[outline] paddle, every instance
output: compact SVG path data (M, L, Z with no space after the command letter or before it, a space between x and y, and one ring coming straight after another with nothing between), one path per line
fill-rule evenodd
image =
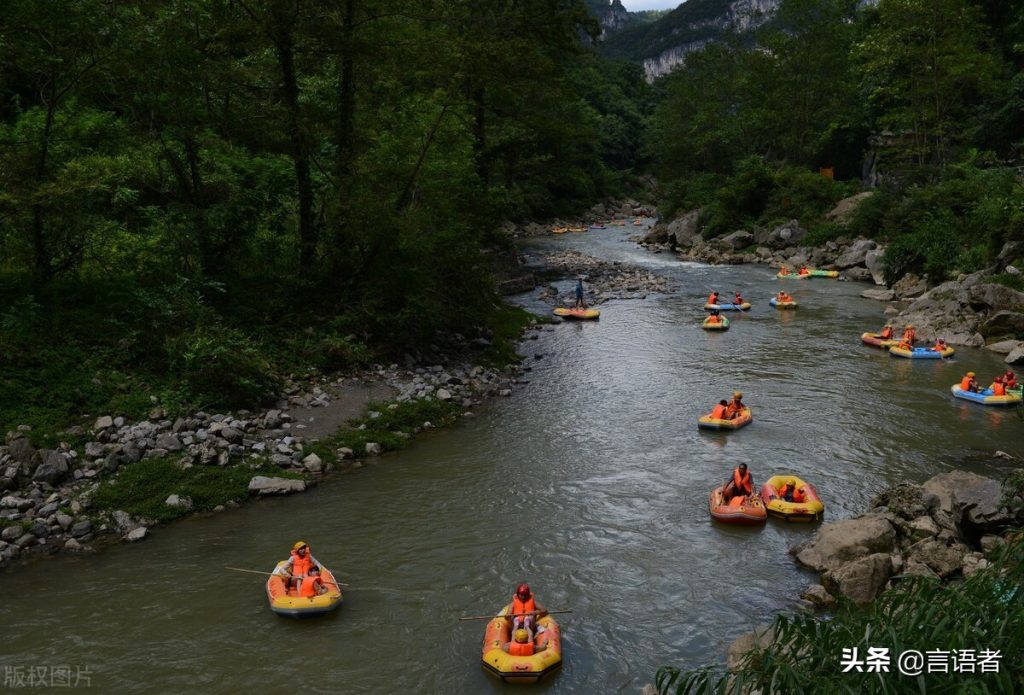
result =
M462 621L490 620L497 618L506 618L530 616L533 613L521 613L519 614L495 615L477 616L461 617L457 620ZM574 612L570 609L562 609L564 610L543 611L547 614L564 614Z
M226 566L225 569L229 570L262 575L267 576L274 576L276 573L231 567ZM349 585L344 583L332 582L321 579L322 583L348 587ZM297 578L293 575L285 575L282 574L277 576Z

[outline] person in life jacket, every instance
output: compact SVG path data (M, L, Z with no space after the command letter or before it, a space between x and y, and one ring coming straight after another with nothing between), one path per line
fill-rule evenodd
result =
M728 480L723 489L723 498L725 502L729 502L734 496L749 496L753 494L754 484L752 477L745 463L741 463L733 472L732 476Z
M778 491L779 497L789 502L800 503L804 502L806 498L802 488L797 488L795 479L789 479Z
M790 274L790 273L789 269L785 266L781 266L778 274L781 276L786 276Z
M737 291L734 294L734 303L737 307L741 306L745 303L741 293Z
M1003 376L1003 381L1008 391L1016 388L1018 384L1015 374L1012 370L1008 370Z
M997 376L994 380L991 387L994 396L1006 396L1006 388L1002 376Z
M723 420L727 419L728 405L728 400L722 399L713 409L709 415L710 418L714 419Z
M805 266L802 266L799 270L799 275L809 275L810 273L809 269Z
M513 630L526 629L532 638L536 625L536 620L545 613L544 609L537 603L528 584L522 583L517 587L512 599L511 612L513 624Z
M285 575L286 589L296 588L301 580L309 573L310 568L319 564L312 555L308 544L304 541L299 541L294 544L289 558L285 564L275 570L275 574Z
M719 294L717 291L713 291L709 296L707 300L707 305L717 305L719 302Z
M975 379L975 372L969 370L960 382L960 390L967 392L978 392L978 385Z
M903 341L909 343L912 347L916 339L916 331L914 325L908 324L904 330L902 338Z
M734 419L740 417L742 414L745 406L742 402L743 393L740 391L735 391L733 395L733 400L727 404L726 419Z
M893 339L894 332L891 324L888 324L879 332L878 337L883 340L889 340Z
M548 644L537 645L530 639L530 635L528 631L524 629L518 629L513 632L512 640L503 646L503 650L513 656L531 656L546 649Z
M722 323L719 310L715 309L710 312L710 314L706 320L707 324L718 324Z
M776 297L777 302L787 303L788 302L792 302L793 298L785 291L780 289Z
M300 582L298 594L300 597L311 598L317 596L326 592L327 590L320 575L320 568L314 565L310 567L307 574Z
M946 342L943 338L938 338L935 345L930 349L937 352L942 352L949 348Z

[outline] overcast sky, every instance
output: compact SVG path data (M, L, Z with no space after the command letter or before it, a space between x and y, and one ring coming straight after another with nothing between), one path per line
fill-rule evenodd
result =
M622 4L630 11L635 11L655 9L673 9L683 2L683 0L621 0Z

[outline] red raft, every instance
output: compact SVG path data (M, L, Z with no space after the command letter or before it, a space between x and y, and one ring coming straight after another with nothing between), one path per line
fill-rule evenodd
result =
M712 491L709 500L709 509L712 518L723 523L754 525L764 523L768 516L763 502L759 496L755 495L744 497L733 497L728 504L724 501L723 492L723 486L719 486Z

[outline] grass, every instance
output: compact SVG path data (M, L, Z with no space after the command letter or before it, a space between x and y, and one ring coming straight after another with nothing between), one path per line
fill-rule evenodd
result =
M422 399L391 404L373 403L368 405L363 415L348 422L348 427L331 436L314 443L307 449L326 462L338 462L337 449L344 447L351 448L356 458L366 457L366 444L372 442L380 444L384 451L403 449L408 443L408 438L396 433L401 433L411 436L416 428L422 428L425 422L430 422L435 428L456 422L462 411L461 406L453 402L434 399ZM370 413L379 413L378 417L371 417Z
M1024 292L1024 274L1015 275L1006 273L990 276L986 281L1003 285L1018 291Z
M550 323L551 319L547 317L540 317L516 306L504 304L498 304L492 316L491 328L493 335L490 345L484 353L482 361L491 366L501 367L519 361L519 356L516 350L516 345L525 329L538 323Z
M864 609L842 601L831 620L822 620L809 613L778 616L773 623L776 639L767 649L748 652L735 674L716 667L685 671L670 667L660 668L655 682L661 694L770 692L789 693L1024 693L1024 554L1024 534L1015 533L994 563L961 582L947 585L920 577L907 577ZM924 673L914 678L898 673L895 658L909 649L924 653L930 650L998 650L1001 654L999 673ZM862 659L869 647L888 648L892 658L891 673L843 672L840 662L844 649L857 648Z
M191 497L194 511L207 511L231 501L241 501L248 497L248 485L253 476L262 475L289 478L303 478L301 474L283 470L262 461L257 465L240 464L223 468L207 466L195 466L183 469L177 465L177 459L159 458L144 460L122 468L117 474L101 482L91 498L94 509L101 511L123 510L134 517L166 522L187 515L190 511L168 506L164 503L168 495L175 494Z

